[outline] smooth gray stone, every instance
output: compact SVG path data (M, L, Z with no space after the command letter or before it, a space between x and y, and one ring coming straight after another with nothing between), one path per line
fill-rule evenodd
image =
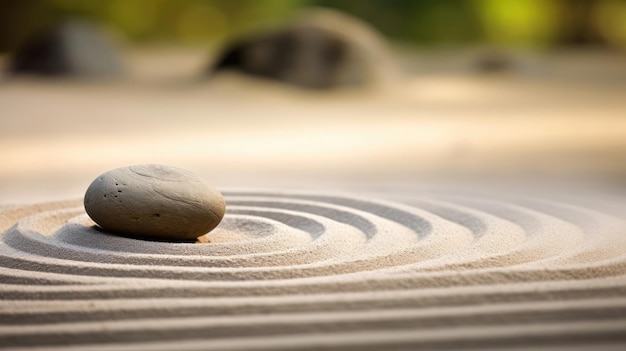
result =
M97 177L87 189L84 200L84 207L90 217L104 230L125 234L131 236L163 240L192 240L212 230L219 224L225 213L225 202L220 192L208 186L198 177L187 170L163 165L137 165L111 170Z

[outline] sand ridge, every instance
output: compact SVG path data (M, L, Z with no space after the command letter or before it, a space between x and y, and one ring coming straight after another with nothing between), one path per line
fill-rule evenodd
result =
M229 189L223 192L228 206L223 223L200 244L143 241L111 235L97 230L80 205L80 200L0 208L0 227L4 231L0 248L0 345L46 349L74 347L82 349L225 349L240 350L285 349L373 350L382 349L477 349L519 346L538 349L577 346L612 349L626 343L626 256L625 221L614 214L572 203L565 203L542 197L455 195L404 191L381 198L356 194L248 189Z

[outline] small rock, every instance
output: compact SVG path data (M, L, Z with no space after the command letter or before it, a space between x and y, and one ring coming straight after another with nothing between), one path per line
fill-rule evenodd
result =
M476 59L475 66L478 71L482 73L500 73L514 71L516 67L516 63L512 55L502 51L495 50L491 50L483 53Z
M84 200L84 207L90 217L105 230L138 237L162 240L192 240L212 230L219 224L225 213L225 202L220 192L208 186L198 177L189 171L164 165L136 165L111 170L97 177L87 189Z

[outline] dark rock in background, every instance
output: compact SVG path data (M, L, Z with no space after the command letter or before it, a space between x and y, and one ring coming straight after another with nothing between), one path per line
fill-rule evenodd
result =
M383 38L373 29L357 19L329 10L315 10L306 13L279 29L245 37L233 41L219 53L217 61L210 67L209 72L231 69L255 76L276 80L303 87L321 89L343 86L358 86L386 81L393 79L395 68Z
M9 73L14 74L30 74L50 76L75 76L79 77L112 76L119 75L124 72L122 62L118 56L117 51L104 33L95 25L88 22L78 21L66 21L35 35L25 42L22 46L13 56L9 66Z
M510 72L516 70L520 64L515 59L513 55L504 51L498 50L489 50L482 53L475 59L475 69L481 73L497 73Z

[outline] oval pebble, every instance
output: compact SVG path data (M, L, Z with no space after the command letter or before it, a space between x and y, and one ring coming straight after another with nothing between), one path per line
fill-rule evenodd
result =
M219 224L225 213L225 202L219 191L206 185L201 179L189 171L171 166L147 164L118 168L104 173L95 179L87 189L84 200L84 206L87 213L102 229L131 236L162 240L192 240L212 230Z

